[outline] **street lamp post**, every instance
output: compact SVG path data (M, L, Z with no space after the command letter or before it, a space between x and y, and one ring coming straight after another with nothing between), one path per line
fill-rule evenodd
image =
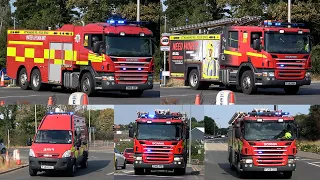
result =
M140 22L140 0L137 0L137 22Z
M190 107L190 111L189 124L190 124L189 127L189 164L191 164L191 153L192 139L191 132L192 128L191 130L192 127L191 122L192 124L191 117L192 117L191 114L191 104Z
M291 23L291 0L288 0L288 23Z

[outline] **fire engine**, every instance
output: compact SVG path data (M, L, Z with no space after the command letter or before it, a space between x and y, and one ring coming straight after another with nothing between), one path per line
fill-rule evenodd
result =
M232 169L236 169L240 177L245 177L249 171L272 171L281 172L285 178L291 178L293 172L296 168L295 156L297 152L296 140L298 136L299 128L295 125L293 117L289 116L289 112L275 111L271 111L267 109L255 109L251 112L236 112L230 120L229 123L230 125L228 135L228 160ZM290 133L290 136L285 137L285 133Z
M136 129L136 134L134 137L134 130L131 125L129 131L129 136L134 139L134 168L135 174L143 174L145 169L147 173L153 170L172 170L173 168L175 174L182 175L186 173L187 157L187 150L186 141L189 137L189 130L186 119L186 114L179 112L172 112L169 110L160 110L156 109L154 114L146 112L138 112L138 117L136 121L137 128Z
M267 20L262 21L262 17L244 17L242 18L231 18L171 28L170 45L169 66L171 77L184 79L185 85L189 85L193 89L208 89L211 84L226 86L230 90L241 91L246 94L252 94L256 93L258 88L283 88L287 94L297 94L301 85L311 85L311 73L310 75L311 64L310 53L311 49L310 30L301 28L305 25L301 23L289 23ZM191 30L195 33L199 30L199 34L180 34L183 32L190 32Z
M49 89L55 86L60 86L64 89L70 89L84 92L90 96L96 92L105 90L126 92L131 96L141 96L144 90L153 89L154 55L155 49L152 32L143 26L144 22L137 22L115 19L111 19L106 22L98 23L91 23L84 26L78 26L67 24L56 30L8 30L7 55L7 72L9 77L17 80L18 85L24 90L31 88L36 91L43 89Z

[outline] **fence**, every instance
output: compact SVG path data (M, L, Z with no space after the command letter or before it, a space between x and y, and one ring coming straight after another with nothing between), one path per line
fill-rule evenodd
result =
M91 141L89 144L90 147L105 148L113 148L114 146L114 141L107 141L97 140L95 141Z

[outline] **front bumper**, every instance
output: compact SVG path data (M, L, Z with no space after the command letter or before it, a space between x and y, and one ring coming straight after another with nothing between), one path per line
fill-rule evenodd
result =
M163 164L159 162L160 163L145 163L144 161L138 160L134 160L133 167L136 169L156 169L160 170L171 169L178 169L185 168L186 166L186 164L184 160L178 161L174 161L171 163L169 163ZM183 156L176 155L173 157L181 157Z
M258 166L254 166L256 165L251 164L252 166L248 165L250 164L240 163L242 171L265 171L263 172L270 171L282 172L285 171L295 171L296 169L296 165L295 163L291 164L291 166L288 165L284 166L273 166L275 167L270 166L264 167Z
M71 169L73 165L74 159L70 158L41 158L29 157L29 165L32 169L40 171L57 170L65 171L66 170ZM47 166L53 166L53 169L46 169L41 167L42 165Z
M279 87L283 86L282 87L289 85L288 86L292 85L297 86L310 85L311 83L311 77L304 77L304 79L300 80L280 80L275 78L277 77L273 76L264 76L260 73L256 73L255 76L255 85L258 86L263 86L270 87L274 86Z

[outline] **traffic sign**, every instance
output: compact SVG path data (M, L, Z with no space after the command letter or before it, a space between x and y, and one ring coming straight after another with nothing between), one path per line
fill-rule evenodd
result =
M162 51L170 51L170 46L161 46L160 49Z
M168 46L169 44L169 37L167 36L163 36L162 35L161 39L160 43L161 41L161 46Z

